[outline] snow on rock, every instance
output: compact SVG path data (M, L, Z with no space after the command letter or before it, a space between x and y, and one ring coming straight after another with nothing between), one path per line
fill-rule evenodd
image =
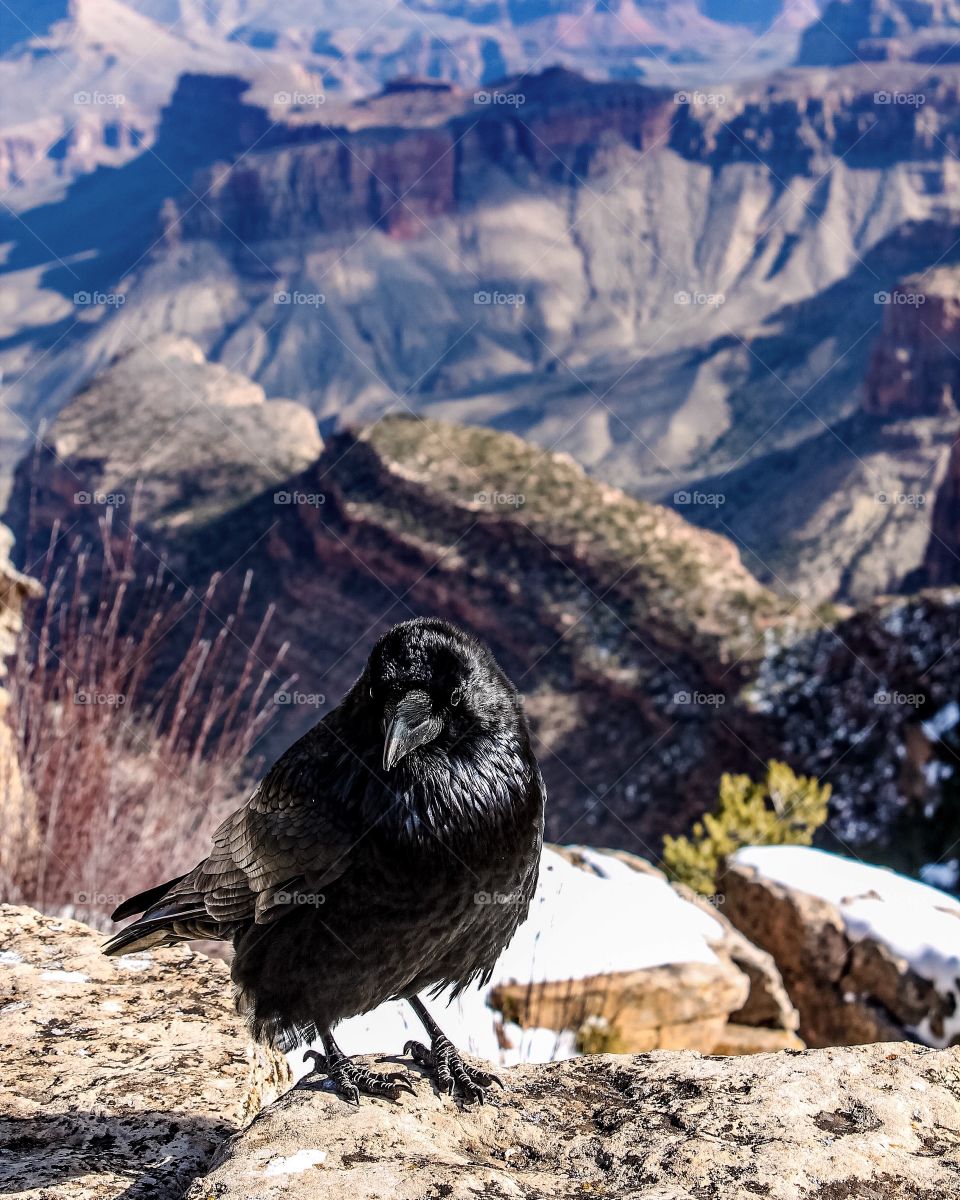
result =
M842 917L849 938L857 942L869 939L887 948L921 978L929 981L946 1000L950 1014L943 1023L942 1032L935 1032L926 1019L907 1031L929 1045L948 1046L960 1035L960 901L939 889L885 869L805 846L750 847L735 854L734 865L752 868L761 876L784 887L812 895L833 904Z
M306 1148L297 1151L291 1155L275 1157L268 1163L264 1171L265 1176L278 1176L301 1173L315 1167L323 1165L327 1157L327 1152L322 1150Z
M713 945L723 940L723 927L708 913L680 897L660 874L639 871L612 855L578 846L574 852L580 866L555 850L544 849L538 887L527 919L499 960L489 986L473 986L451 1003L446 992L435 1001L437 1018L445 1032L462 1050L505 1065L570 1058L577 1053L572 1031L506 1025L498 1038L499 1015L488 1005L490 994L499 986L512 983L541 983L631 972L676 963L719 964ZM424 1031L407 1005L392 1001L367 1014L346 1020L337 1027L337 1039L346 1054L356 1054L387 1047L400 1049L408 1038L423 1039ZM290 1067L300 1076L307 1071L300 1048L290 1054ZM500 902L498 897L487 897L484 902ZM655 914L655 920L644 919L642 914Z

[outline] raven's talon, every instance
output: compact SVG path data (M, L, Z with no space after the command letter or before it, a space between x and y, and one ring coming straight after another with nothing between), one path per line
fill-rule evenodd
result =
M439 1091L449 1095L459 1094L466 1102L483 1103L486 1091L496 1082L503 1089L503 1082L498 1076L467 1065L459 1053L446 1037L442 1035L434 1040L430 1049L421 1043L413 1040L405 1042L404 1053L409 1053L417 1064L423 1066L433 1075Z
M410 1077L406 1072L378 1073L345 1057L333 1059L312 1049L304 1053L304 1063L313 1057L314 1065L311 1071L302 1078L307 1079L316 1074L326 1075L337 1094L347 1102L358 1107L361 1093L383 1097L396 1102L402 1090L415 1094Z

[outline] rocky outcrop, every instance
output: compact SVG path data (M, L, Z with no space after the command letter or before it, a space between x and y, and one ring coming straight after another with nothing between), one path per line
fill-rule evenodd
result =
M37 580L17 570L11 560L14 538L7 526L0 525L0 682L5 679L7 672L6 660L14 651L17 638L22 626L24 604L30 599L39 598L43 593L43 588Z
M246 1200L250 1198L312 1200L345 1196L421 1200L435 1198L620 1196L640 1200L737 1200L758 1196L773 1200L841 1200L854 1196L882 1200L935 1200L955 1194L960 1161L960 1051L931 1051L900 1044L731 1059L702 1059L693 1054L664 1052L634 1057L605 1056L512 1069L505 1074L506 1090L485 1106L461 1112L419 1078L416 1093L396 1106L374 1100L354 1110L321 1088L300 1086L265 1111L246 1132L230 1141L215 1169L191 1188L187 1200Z
M865 386L864 408L869 413L884 417L905 417L957 413L960 403L960 267L944 266L904 279L890 292L878 293L885 305L881 331L874 346Z
M13 538L9 528L0 524L0 796L2 800L3 828L0 832L0 891L8 899L14 898L13 882L25 861L30 862L36 854L40 835L36 821L36 807L23 781L14 730L9 709L11 698L6 686L7 659L15 650L23 619L23 606L30 599L38 599L44 592L39 582L17 570L10 560Z
M442 615L482 634L524 692L551 798L550 819L553 832L591 843L617 844L625 819L649 845L668 823L677 831L713 797L719 764L739 764L743 750L732 698L781 603L745 570L729 540L697 530L673 512L592 480L572 461L495 431L397 416L360 431L333 436L315 464L262 493L251 486L250 471L239 472L237 488L247 488L248 502L212 519L208 496L172 521L155 501L165 524L142 528L154 553L167 557L180 581L202 589L213 572L225 572L214 605L224 621L237 609L247 569L254 573L238 635L249 646L269 605L277 609L259 653L265 663L287 642L286 668L300 681L278 701L284 711L262 751L278 753L352 684L377 634L413 612ZM26 553L39 553L55 520L75 520L74 493L104 486L100 460L112 458L110 430L91 415L70 437L83 454L61 450L66 464L24 462L13 497ZM161 444L174 498L205 485L183 466L196 463L197 449L178 432ZM661 756L657 742L672 727L685 749ZM679 798L668 812L648 805L655 793ZM174 633L163 645L174 667L182 650ZM28 535L28 498L33 497L34 539ZM62 436L57 422L49 435L58 448ZM223 437L223 452L236 453L232 438ZM336 611L337 620L315 618Z
M952 1035L957 995L939 988L935 979L924 977L896 946L858 930L850 918L852 904L866 900L882 907L885 899L875 890L843 898L839 903L773 880L749 865L735 861L729 864L720 882L727 916L748 938L769 953L776 962L789 995L800 1013L800 1034L810 1046L851 1045L919 1038L938 1046L958 1039ZM960 907L953 912L956 945L960 947ZM912 918L916 923L925 920L919 907Z
M315 461L322 444L314 418L304 407L286 400L266 400L263 389L239 373L206 361L198 345L186 337L165 337L125 353L65 407L39 453L44 484L73 515L71 524L115 508L126 521L142 521L156 528L205 522ZM83 464L79 473L64 466L65 462Z
M780 1049L802 1049L804 1044L797 1036L799 1014L788 994L773 956L749 940L723 912L725 897L720 893L710 901L683 884L675 882L671 885L681 897L709 912L721 931L721 938L713 944L715 952L738 969L748 979L749 989L742 1006L729 1014L726 1028L713 1049L713 1053L738 1053Z
M283 1060L252 1045L233 1009L228 969L183 947L109 960L100 953L101 934L74 921L49 919L30 909L2 905L0 911L0 1189L28 1200L112 1200L121 1194L129 1200L173 1200L210 1163L216 1149L288 1084L290 1075Z

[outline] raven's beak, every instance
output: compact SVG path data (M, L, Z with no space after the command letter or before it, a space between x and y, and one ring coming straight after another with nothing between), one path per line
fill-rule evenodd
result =
M442 720L434 714L431 699L427 692L420 690L411 690L394 706L388 707L384 720L385 738L384 743L383 766L388 772L404 757L412 751L435 738L442 728Z

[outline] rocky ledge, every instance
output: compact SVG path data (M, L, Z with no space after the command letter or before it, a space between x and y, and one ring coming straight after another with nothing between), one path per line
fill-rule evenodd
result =
M960 1178L960 1050L930 1051L900 1043L862 1047L763 1055L734 1059L702 1058L693 1053L660 1051L637 1056L596 1056L506 1071L507 1089L485 1106L462 1111L420 1079L416 1095L396 1104L370 1100L355 1109L320 1087L300 1085L261 1114L245 1132L229 1141L216 1168L191 1188L187 1200L324 1200L348 1196L360 1200L460 1200L591 1196L643 1200L939 1200L956 1194Z
M636 1055L591 1056L501 1070L506 1087L481 1108L461 1108L412 1066L417 1092L396 1104L367 1098L355 1109L315 1081L290 1088L286 1064L249 1043L233 1011L226 966L182 948L105 960L99 952L100 934L73 921L51 919L29 909L0 905L0 1192L29 1200L318 1200L333 1198L541 1200L585 1195L647 1200L937 1200L957 1195L960 1179L960 1047L934 1051L904 1042L726 1058L663 1050Z
M0 905L0 1193L28 1200L174 1200L207 1165L223 1142L290 1083L284 1061L250 1043L233 1010L227 966L184 948L107 959L99 952L103 934L72 920L54 920L28 908Z

